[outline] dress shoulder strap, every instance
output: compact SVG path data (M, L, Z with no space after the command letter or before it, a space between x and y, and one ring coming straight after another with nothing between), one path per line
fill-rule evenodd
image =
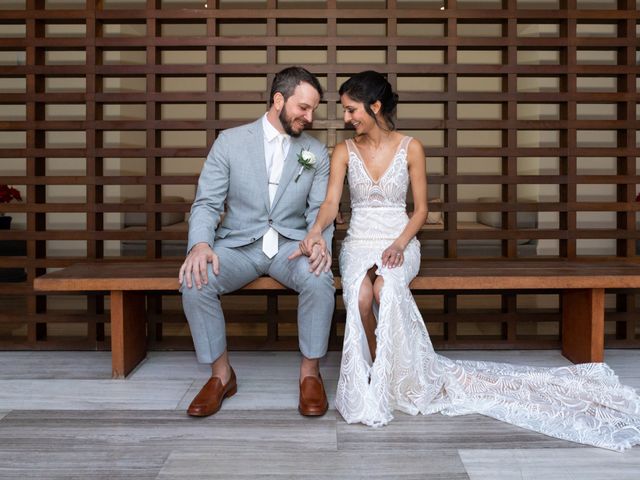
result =
M348 151L349 156L350 155L353 153L357 156L357 151L354 145L353 140L354 139L345 139L345 143Z
M408 136L404 136L404 137L401 141L399 150L405 150L407 149L409 144L413 138L413 137L406 135Z

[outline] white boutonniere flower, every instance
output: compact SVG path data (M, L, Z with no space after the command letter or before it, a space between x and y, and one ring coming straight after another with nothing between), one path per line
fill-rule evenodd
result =
M303 148L297 155L298 161L300 168L294 181L297 182L303 171L303 170L307 170L315 168L316 161L316 157L312 151Z

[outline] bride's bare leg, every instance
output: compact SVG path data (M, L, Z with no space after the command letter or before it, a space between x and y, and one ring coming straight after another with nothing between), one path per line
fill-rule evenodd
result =
M380 293L384 284L384 279L382 276L378 276L375 280L373 286L373 291L374 297L377 303L380 304Z
M384 283L384 280L382 276L377 276L379 277L374 277L373 284L373 296L377 304L380 305L380 293ZM373 349L370 342L369 344L370 350L372 352L372 360L375 360L376 339L375 332L376 322L372 312L373 325L373 329L371 332L373 344ZM367 337L369 342L369 335L368 337ZM366 331L366 325L365 328Z
M376 320L373 311L373 301L374 297L373 282L375 275L373 268L367 272L364 278L359 291L359 296L358 300L360 316L365 333L372 361L375 361L376 343L375 331L376 325Z

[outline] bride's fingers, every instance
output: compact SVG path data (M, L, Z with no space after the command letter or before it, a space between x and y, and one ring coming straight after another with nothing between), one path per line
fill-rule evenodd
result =
M402 262L402 254L401 252L397 252L391 251L390 254L389 264L389 268L394 268L400 266Z

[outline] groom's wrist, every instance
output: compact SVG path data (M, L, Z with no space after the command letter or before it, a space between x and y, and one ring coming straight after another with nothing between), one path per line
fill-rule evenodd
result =
M203 246L206 246L212 249L212 245L207 242L197 242L189 249L188 254L194 251L194 250L198 250L202 248L206 248Z

